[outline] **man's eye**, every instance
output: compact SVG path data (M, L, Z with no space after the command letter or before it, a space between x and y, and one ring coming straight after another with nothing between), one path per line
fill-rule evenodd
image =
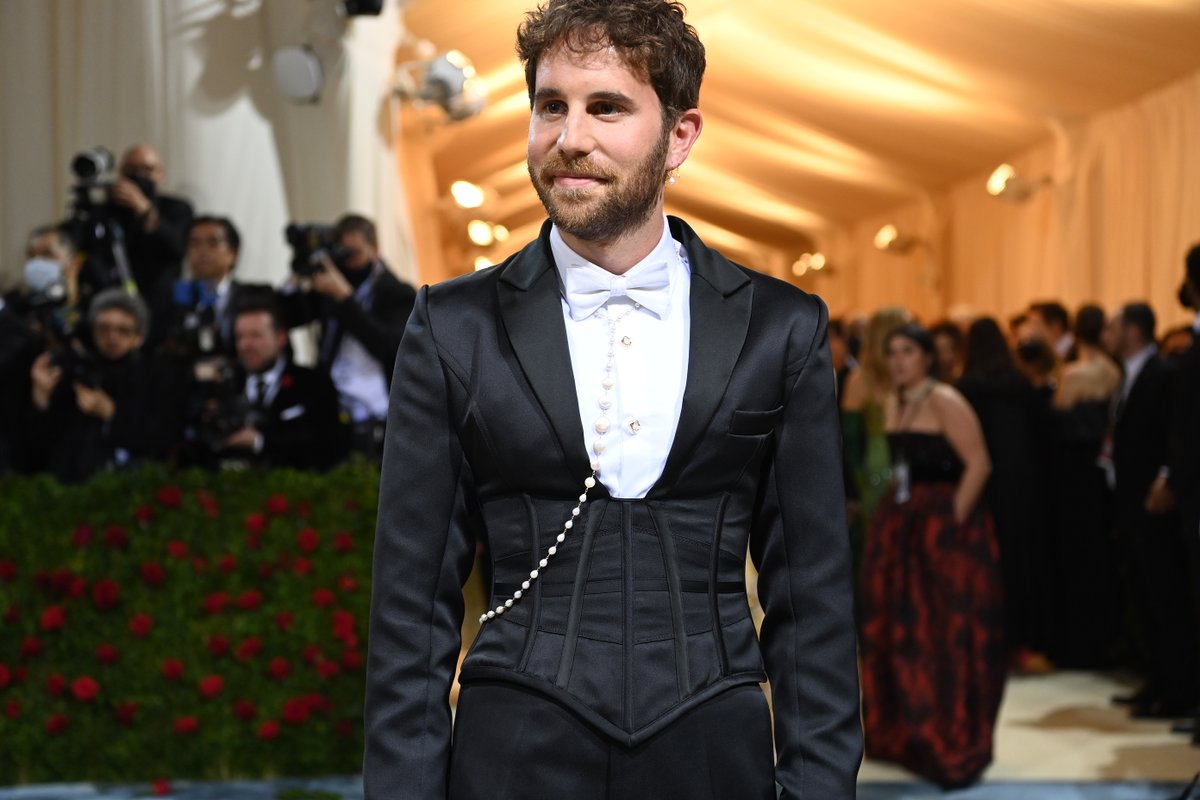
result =
M616 105L612 103L597 103L594 108L594 113L601 116L607 116L619 113L621 109Z
M547 101L542 108L542 113L549 115L557 115L565 112L565 105L559 101Z

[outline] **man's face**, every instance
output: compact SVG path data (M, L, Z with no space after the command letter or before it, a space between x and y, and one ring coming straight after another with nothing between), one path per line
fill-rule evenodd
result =
M680 164L692 142L680 143L663 122L661 103L649 82L629 69L613 48L578 54L560 45L549 49L538 62L528 141L527 164L531 180L550 218L564 233L591 242L613 241L662 213L663 188L668 167Z
M53 234L47 233L31 237L27 243L26 254L26 259L42 258L54 261L66 268L70 259L71 251L59 237Z
M214 284L219 283L234 267L238 254L231 246L221 225L209 223L201 223L193 227L188 236L186 254L186 259L192 275L195 279Z
M142 344L142 337L138 334L135 319L123 310L112 308L100 312L94 321L92 330L94 342L99 355L107 360L115 361L123 358Z
M249 373L257 373L269 367L279 356L285 346L286 333L275 328L271 315L263 311L251 311L237 315L234 330L237 354L240 362L245 371Z
M119 169L122 176L131 180L142 178L155 187L159 186L164 176L164 172L161 161L158 155L152 148L143 145L132 148L123 157Z
M341 263L345 268L353 270L364 269L374 263L378 256L377 248L372 245L360 231L349 231L340 236L339 243L345 250L346 254Z
M938 366L943 375L952 375L957 368L959 357L957 343L953 337L947 334L936 334L933 338Z

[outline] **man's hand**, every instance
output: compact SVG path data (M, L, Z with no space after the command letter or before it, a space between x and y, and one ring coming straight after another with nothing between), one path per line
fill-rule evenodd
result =
M1159 476L1152 485L1145 500L1145 510L1152 514L1164 514L1173 510L1176 504L1176 499L1173 492L1167 484L1167 479L1163 476Z
M60 367L53 365L50 352L43 352L34 361L31 368L32 400L38 410L45 411L49 406L52 394L62 377L62 371Z
M227 437L224 442L224 446L228 449L236 449L255 450L261 435L259 431L250 426L244 426Z
M114 182L112 190L112 197L116 203L131 209L139 218L145 216L153 209L153 205L137 184L127 178L121 177Z
M101 419L106 422L111 421L116 411L115 401L101 389L88 387L83 384L77 382L73 384L77 406L82 413Z
M311 282L313 290L330 297L337 302L341 302L353 295L354 290L351 285L328 257L323 257L312 275Z

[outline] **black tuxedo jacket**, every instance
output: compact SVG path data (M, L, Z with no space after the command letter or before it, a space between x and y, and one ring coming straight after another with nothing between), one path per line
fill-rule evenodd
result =
M670 219L672 235L685 246L692 273L690 355L680 422L663 474L644 500L613 499L598 484L552 563L511 611L484 626L462 667L461 681L506 681L551 696L617 742L636 746L704 700L734 686L771 679L779 782L786 798L852 798L862 746L838 420L823 303L791 286L735 265L704 245L684 223ZM497 267L421 290L396 362L385 448L375 555L366 705L366 798L443 800L452 728L447 698L460 647L461 593L480 536L493 559L493 608L524 580L562 529L590 471L547 226L539 239ZM747 546L759 571L759 593L766 616L759 645L742 586Z
M1175 400L1174 392L1177 370L1170 362L1156 354L1149 359L1137 376L1127 398L1116 416L1113 434L1113 461L1116 478L1115 496L1118 525L1127 528L1139 525L1145 515L1144 504L1148 491L1162 467L1168 465L1168 450Z
M263 436L264 445L257 461L266 466L302 469L327 469L345 455L347 439L344 427L339 420L336 391L327 376L289 361L282 372L276 393L265 409L251 412L252 418L248 420ZM244 390L246 380L243 376L239 387Z

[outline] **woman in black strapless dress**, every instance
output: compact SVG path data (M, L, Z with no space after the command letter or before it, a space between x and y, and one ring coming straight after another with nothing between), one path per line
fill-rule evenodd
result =
M920 326L905 326L888 338L888 361L898 393L888 406L887 429L893 460L893 484L875 512L864 558L861 646L864 725L868 757L895 762L945 787L964 786L977 780L992 759L993 729L1003 692L1007 663L1003 632L1002 580L992 520L979 501L991 466L979 423L969 404L952 386L932 380L933 343Z

